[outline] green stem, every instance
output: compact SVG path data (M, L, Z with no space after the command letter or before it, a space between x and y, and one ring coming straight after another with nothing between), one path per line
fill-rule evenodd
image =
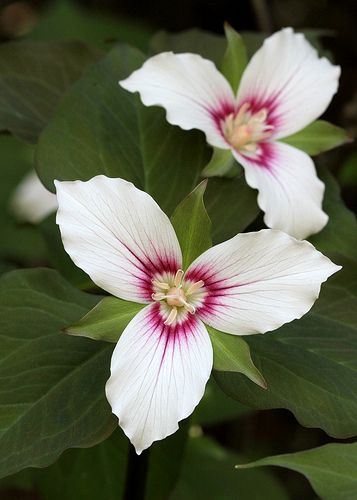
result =
M124 500L144 500L148 472L149 460L149 451L144 451L141 455L137 455L133 446L130 446L129 453L124 498Z

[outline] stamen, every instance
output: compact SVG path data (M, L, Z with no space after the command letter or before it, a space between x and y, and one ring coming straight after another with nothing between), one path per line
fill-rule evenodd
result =
M175 307L173 307L170 312L167 318L164 322L164 324L169 326L170 325L174 322L177 316L177 308Z
M235 117L233 113L229 114L225 119L222 125L222 129L227 140L236 150L240 150L249 153L257 153L259 143L271 137L273 126L266 123L268 116L268 110L263 108L256 112L252 112L250 103L246 102L241 105Z
M165 299L167 297L164 293L160 292L156 292L151 295L151 298L155 301L159 301Z
M159 288L166 290L168 290L170 287L168 283L160 282L156 280L152 280L153 285Z
M179 269L176 273L174 280L174 285L175 287L179 287L181 284L184 273L183 270Z
M182 304L183 304L185 309L191 314L195 314L196 310L196 309L193 305L186 302L187 301L182 300Z
M204 286L204 282L201 280L199 280L199 281L192 284L190 286L186 292L186 295L190 295L195 292L199 289L203 287Z
M255 122L263 122L266 120L267 116L267 110L263 108L260 111L253 115L251 119Z
M252 153L256 152L258 147L256 143L252 143L244 145L244 150L248 152L252 152Z
M250 104L247 102L245 102L240 108L238 112L238 113L234 119L235 126L236 125L240 125L240 124L243 120L244 115L249 108L250 108Z

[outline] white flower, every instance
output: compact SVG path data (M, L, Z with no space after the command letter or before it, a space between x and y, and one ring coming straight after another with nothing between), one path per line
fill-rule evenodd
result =
M150 196L123 179L114 179L100 175L86 182L56 182L59 207L57 218L64 246L73 261L90 276L95 283L114 296L146 305L125 328L114 350L111 363L111 375L106 386L107 398L123 429L139 453L157 441L177 431L179 421L190 415L202 397L212 368L212 346L204 323L224 332L239 335L264 333L302 316L311 308L319 293L321 283L340 268L306 242L297 240L279 231L267 230L239 235L206 251L183 272L180 245L169 219Z
M122 87L132 92L138 91L145 106L160 105L166 109L168 122L187 130L195 128L204 132L209 144L218 148L230 149L237 160L244 167L247 183L259 191L258 204L265 213L265 222L268 227L282 230L301 239L321 230L329 219L322 209L324 185L317 177L313 162L307 154L278 140L300 130L316 119L325 111L338 87L340 68L331 64L326 58L319 58L316 51L301 34L295 34L291 28L286 28L267 38L246 67L236 97L227 81L211 62L198 55L186 53L182 54L162 53L147 60L142 67L120 83Z
M35 171L30 171L23 179L17 187L10 201L10 211L20 220L34 224L38 224L49 215L57 210L57 200L56 195L47 190L40 181Z

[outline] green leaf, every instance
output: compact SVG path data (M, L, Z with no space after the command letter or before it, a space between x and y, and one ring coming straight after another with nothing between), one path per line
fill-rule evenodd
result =
M199 54L203 57L212 60L218 68L221 65L222 59L226 49L226 41L224 37L213 33L197 29L194 28L174 34L163 31L159 31L151 38L149 46L151 55L166 51L172 51L175 53L189 52Z
M255 499L274 500L288 500L288 495L272 474L261 474L268 471L240 471L234 470L234 466L242 457L233 452L227 450L208 437L198 437L189 439L182 471L180 479L170 499L175 500L195 500L199 499L212 500L251 500Z
M166 500L171 497L170 495L177 481L180 474L188 435L189 419L180 422L179 429L172 435L161 441L153 443L149 451L148 470L146 484L145 500Z
M342 187L351 189L355 189L357 185L357 151L352 151L338 172L338 179Z
M140 133L136 139L140 145L144 168L144 183L145 189L159 204L163 211L170 215L181 201L194 189L200 179L202 169L208 160L210 149L207 145L204 134L198 131L184 131L167 123L165 110L154 107L145 107L140 104L138 109Z
M29 225L18 223L15 219L9 212L9 207L12 196L16 187L31 168L33 160L33 155L34 151L32 147L8 135L1 135L0 140L1 174L0 191L0 225L1 229L0 246L0 258L8 261L8 265L39 265L46 262L46 248L40 232L37 228Z
M203 181L183 200L172 215L171 220L180 244L183 256L183 269L185 269L200 255L205 251L212 246L211 239L211 222L204 206L203 197L206 187L208 181Z
M317 120L306 127L302 130L288 137L281 139L281 141L304 151L310 155L315 155L327 151L344 144L351 142L351 138L349 138L345 130L330 123L322 120Z
M239 374L216 372L215 377L221 388L244 404L256 409L285 408L291 410L304 427L319 427L332 436L342 438L350 437L357 434L357 421L355 417L357 410L357 313L357 270L355 265L350 267L346 265L335 277L329 279L324 286L320 297L309 314L300 319L284 326L275 332L247 337L254 363L263 374L269 388L264 391Z
M8 42L0 46L0 130L9 131L16 136L29 142L35 143L41 131L53 114L62 96L72 83L77 80L87 66L96 60L99 55L98 51L78 41L44 42L21 41L19 42Z
M37 225L37 227L42 235L46 245L46 252L48 260L52 267L59 271L62 276L73 284L81 288L84 283L88 282L88 276L79 268L75 265L67 253L64 249L59 229L56 223L56 214L52 214Z
M0 492L10 488L14 488L33 493L36 491L45 500L97 500L101 498L108 500L122 499L124 495L127 465L129 442L121 430L117 429L107 440L91 448L67 450L56 463L45 469L27 469L0 482Z
M116 500L124 497L129 441L120 429L117 429L109 438L93 448L69 450L53 465L46 470L38 472L35 482L36 490L40 492L44 499L59 500L97 500L101 498L108 500Z
M207 326L207 327L213 347L214 354L213 369L220 372L238 372L243 374L256 384L265 389L267 388L266 383L262 375L255 366L251 358L249 346L241 337L232 335L226 334L215 329L213 327Z
M240 469L271 465L288 468L301 473L309 480L317 495L325 500L341 500L354 499L357 491L357 443L347 444L334 443L309 450L295 453L273 456L264 458L251 463L237 466Z
M55 116L41 135L37 151L37 170L44 184L50 189L54 189L53 180L87 180L95 175L102 174L112 177L120 177L133 182L138 187L144 189L156 199L164 211L170 214L180 201L195 187L202 168L207 162L209 151L202 133L196 132L186 132L167 123L163 109L143 106L138 97L120 87L117 82L126 77L135 69L142 65L144 57L138 50L123 46L117 46L104 59L93 65L65 96Z
M231 85L234 92L236 93L238 89L241 78L248 61L247 58L247 54L244 42L242 38L231 26L226 23L224 27L227 41L227 47L221 66L221 70L223 74L227 79Z
M220 388L212 376L206 386L204 396L196 408L190 420L194 424L208 426L215 425L242 417L252 413L251 409L234 400L226 395Z
M74 289L54 271L43 269L13 271L3 276L0 281L0 339L1 343L0 368L0 447L2 451L0 459L0 478L27 467L43 467L55 461L64 450L71 447L85 447L92 446L106 438L117 425L105 397L104 386L108 377L112 347L107 344L71 337L62 333L61 329L84 315L97 302L97 298Z
M101 8L96 9L94 5L89 8L81 5L72 0L56 0L49 3L47 8L43 8L37 24L28 36L32 39L39 40L54 40L67 38L74 39L79 39L95 45L105 50L115 41L120 41L132 44L142 49L146 49L149 38L152 32L152 28L137 19L134 20L113 15L112 11L107 13Z
M71 335L87 337L96 340L100 340L108 342L117 342L121 334L127 325L131 320L145 305L127 301L111 296L104 298L90 311L81 319L76 323L70 326L66 327L65 332Z
M323 203L323 209L329 216L329 220L326 226L317 234L310 237L309 239L316 248L325 254L335 259L339 264L341 256L356 260L357 256L356 252L357 246L357 223L355 214L348 209L342 200L338 184L330 172L326 169L319 169L318 174L320 178L325 184L325 191Z
M204 199L206 208L209 216L212 222L212 235L213 243L216 244L226 240L245 230L256 218L260 211L257 202L256 192L248 186L245 180L243 172L233 179L213 178L209 180Z
M104 58L90 68L82 78L75 84L62 101L53 119L45 129L40 138L37 150L37 169L40 177L49 190L54 191L53 180L87 180L98 174L105 174L112 177L120 177L135 182L139 187L143 187L143 168L140 148L138 141L137 98L120 87L117 82L142 64L144 57L137 49L114 49Z
M209 162L205 167L202 172L202 177L233 177L238 174L240 169L239 165L233 156L231 150L226 150L217 148L213 148L213 153L211 158Z

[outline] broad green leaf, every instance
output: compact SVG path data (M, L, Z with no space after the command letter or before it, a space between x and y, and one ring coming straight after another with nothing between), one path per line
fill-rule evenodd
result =
M98 445L90 448L66 450L56 463L45 469L27 469L0 482L0 493L12 488L31 493L38 492L43 500L97 500L101 498L108 500L122 499L124 495L126 477L129 442L119 428L109 438Z
M171 497L170 495L179 477L181 471L188 435L189 419L180 422L178 431L161 441L153 443L149 450L148 469L145 487L145 500L166 500Z
M261 474L268 471L240 471L234 470L234 465L243 458L235 453L227 450L208 437L197 437L189 439L182 471L179 481L170 500L195 500L199 499L212 500L261 500L288 500L288 495L272 474Z
M255 366L251 358L249 346L241 337L232 335L226 334L217 330L212 327L207 326L207 327L213 347L214 354L213 369L219 372L237 372L243 374L256 384L265 389L267 388L266 383L262 375Z
M277 331L261 335L255 335L247 337L254 363L263 374L268 387L265 391L248 381L246 377L237 374L216 372L215 377L222 389L243 403L255 409L284 408L291 410L302 425L306 427L319 427L332 436L342 438L350 437L357 434L357 421L355 417L357 409L357 270L354 264L351 268L347 265L334 277L329 279L324 286L320 297L310 313L302 318L284 326Z
M66 38L74 39L79 39L95 45L103 49L107 49L116 41L126 42L145 50L152 32L152 29L143 22L138 21L138 19L132 20L128 18L117 17L111 13L106 14L102 9L95 10L94 5L89 8L81 5L72 0L57 0L49 3L47 8L42 12L39 21L28 36L32 39L37 40L62 40Z
M212 376L206 386L204 396L196 408L190 420L194 424L208 426L219 424L245 416L253 412L252 410L226 395L218 386L213 377Z
M212 246L211 237L211 222L204 206L203 197L206 187L208 181L203 181L179 204L172 216L171 220L180 244L183 256L183 269L185 269L200 255L205 251Z
M233 177L238 174L240 168L232 153L230 149L226 150L217 148L214 148L211 158L208 163L205 167L202 172L202 177Z
M0 138L0 152L1 164L0 171L1 175L0 190L0 225L1 229L0 246L0 258L7 262L7 265L40 265L46 262L46 247L40 232L38 229L29 225L18 223L10 213L10 201L16 187L32 167L34 148L8 135L2 135Z
M218 68L220 66L226 49L226 42L225 37L205 31L193 28L179 33L172 34L161 30L152 37L149 45L151 54L154 54L166 51L172 51L175 53L189 52L199 54L205 58L212 60Z
M166 119L166 114L164 110L156 107L147 107L139 105L139 118L140 134L136 139L140 145L144 168L145 189L159 204L166 213L170 216L180 202L193 190L199 181L202 169L209 159L209 150L203 133L196 131L186 131L169 124Z
M117 342L121 334L127 325L131 320L145 305L127 301L111 296L102 299L98 304L76 323L70 326L66 327L65 332L71 335L87 337L96 340L100 340L108 342Z
M244 42L242 38L231 26L226 23L224 27L227 41L227 47L221 66L221 70L223 74L227 79L231 85L234 92L237 92L242 75L247 64L247 54Z
M351 138L349 138L345 130L330 123L322 120L317 120L306 127L302 130L288 137L281 139L281 141L304 151L310 155L316 155L352 141Z
M226 240L245 230L256 218L260 211L257 202L257 196L256 191L250 188L246 182L242 171L238 176L233 179L215 178L209 179L207 188L204 199L206 208L209 216L212 222L212 235L213 243L216 244Z
M113 177L120 177L135 182L138 187L143 187L143 165L138 139L137 98L119 86L117 82L142 64L144 57L138 50L129 48L115 48L105 58L94 64L66 95L53 118L42 134L37 149L37 168L40 178L49 189L54 191L53 180L87 180L96 175L103 174Z
M62 96L72 83L77 80L84 70L88 66L97 59L99 55L98 51L78 41L46 42L19 41L5 43L0 46L0 130L5 130L31 143L35 143L41 131L53 114Z
M171 213L180 201L195 187L202 168L207 162L209 151L202 133L184 131L167 123L163 109L143 106L137 96L125 90L118 85L118 81L126 77L135 69L142 65L144 57L138 50L124 46L117 46L104 59L93 65L65 96L55 116L41 135L37 152L37 169L42 180L49 189L54 190L53 180L87 180L95 175L102 174L112 177L120 177L133 182L139 188L144 189L152 195L167 213Z
M40 223L37 226L46 244L46 250L47 258L52 267L59 271L62 276L73 284L82 289L84 283L88 282L88 276L79 268L75 265L67 253L64 249L59 229L56 223L56 214L52 214Z
M108 377L112 347L104 343L75 338L64 334L61 330L81 317L95 304L98 298L79 291L71 286L54 271L43 269L11 271L0 279L0 340L1 344L0 367L0 478L27 467L43 467L55 461L64 450L71 447L88 447L100 442L112 432L117 424L105 397L104 386Z
M343 187L351 189L355 189L357 185L357 151L352 151L352 152L339 170L338 173L338 179L340 183Z
M325 500L352 500L356 498L357 490L357 443L348 444L334 443L309 450L295 453L273 456L264 458L251 463L237 466L239 469L243 469L269 465L274 465L291 469L301 473L307 478L318 495Z
M336 181L330 172L326 169L319 169L318 174L320 178L325 184L325 191L323 203L323 209L329 215L329 220L326 226L317 234L310 237L309 239L317 249L332 258L335 258L337 263L340 263L341 256L357 260L357 225L356 216L346 206L340 195L340 189Z

